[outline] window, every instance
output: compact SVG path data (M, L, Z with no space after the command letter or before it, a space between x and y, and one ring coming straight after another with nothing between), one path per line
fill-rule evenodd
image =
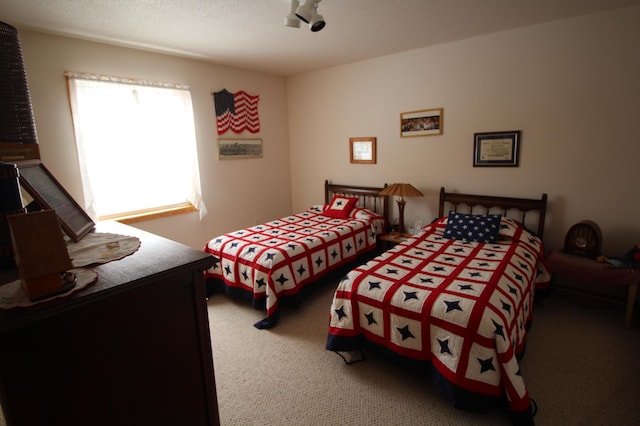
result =
M201 195L193 114L190 92L188 86L66 72L86 209L89 215L96 219L143 217L154 214L198 209L201 218L207 213Z

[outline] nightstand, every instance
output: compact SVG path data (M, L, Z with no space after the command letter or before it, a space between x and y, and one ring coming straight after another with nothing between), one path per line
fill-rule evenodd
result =
M413 236L408 233L404 233L393 231L379 237L381 249L381 251L385 251L397 244L402 242Z

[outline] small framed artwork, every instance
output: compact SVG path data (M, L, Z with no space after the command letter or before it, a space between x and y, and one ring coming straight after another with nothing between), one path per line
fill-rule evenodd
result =
M350 146L350 163L371 164L376 164L376 137L358 137L358 138L349 138Z
M474 150L473 167L490 166L517 167L519 162L520 131L504 131L500 132L487 132L474 134Z
M16 162L20 173L20 183L25 190L34 200L41 210L54 210L59 218L63 230L74 242L78 242L88 233L93 230L95 225L93 221L81 207L61 185L45 166L43 162L37 159Z
M262 157L263 152L262 139L218 139L218 151L219 159L229 159L252 158L258 158Z
M401 113L401 137L413 137L422 136L443 135L443 108L433 108L435 109L430 109L406 112Z

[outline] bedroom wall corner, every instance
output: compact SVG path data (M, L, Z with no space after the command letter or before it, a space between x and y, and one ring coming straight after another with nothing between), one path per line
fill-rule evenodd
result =
M564 234L572 224L588 218L601 225L606 253L621 255L632 245L640 243L640 202L630 196L640 156L637 127L637 100L640 96L640 57L637 43L640 39L640 5L492 34L294 76L287 80L291 153L293 210L306 207L324 179L374 185L407 181L424 193L426 197L409 199L405 211L405 224L420 218L425 224L436 216L439 187L445 186L448 191L534 198L548 192L549 207L544 241L548 249L563 244ZM473 141L475 132L522 130L519 167L472 167ZM401 112L440 107L444 109L443 135L401 139L398 120ZM377 165L349 164L348 138L356 136L377 136Z

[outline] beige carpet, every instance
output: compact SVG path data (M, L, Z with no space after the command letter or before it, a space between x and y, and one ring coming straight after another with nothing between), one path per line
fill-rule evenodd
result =
M364 362L348 366L335 354L324 349L330 304L335 283L334 279L304 299L301 309L284 309L279 325L272 330L258 330L251 324L263 318L263 312L253 310L246 301L234 300L217 293L208 302L220 417L223 426L276 425L329 425L333 426L386 425L508 425L507 413L499 410L484 415L467 413L454 409L421 375L379 357L371 356ZM526 355L521 366L530 394L539 404L536 425L640 425L640 328L636 317L631 330L623 328L624 312L621 306L583 300L555 292L544 307L537 307ZM0 425L6 424L0 412Z
M256 330L251 324L263 318L263 312L252 309L247 301L235 300L221 294L212 295L208 303L220 416L223 426L276 425L509 425L508 413L499 410L486 414L473 414L456 410L420 374L376 356L369 356L366 361L347 367L339 356L324 349L330 304L336 280L334 280L305 298L300 309L284 309L278 326L270 330ZM636 320L631 330L623 329L624 311L622 306L588 302L556 292L543 307L537 307L526 355L521 366L530 394L539 404L536 425L625 425L640 424L640 335Z

